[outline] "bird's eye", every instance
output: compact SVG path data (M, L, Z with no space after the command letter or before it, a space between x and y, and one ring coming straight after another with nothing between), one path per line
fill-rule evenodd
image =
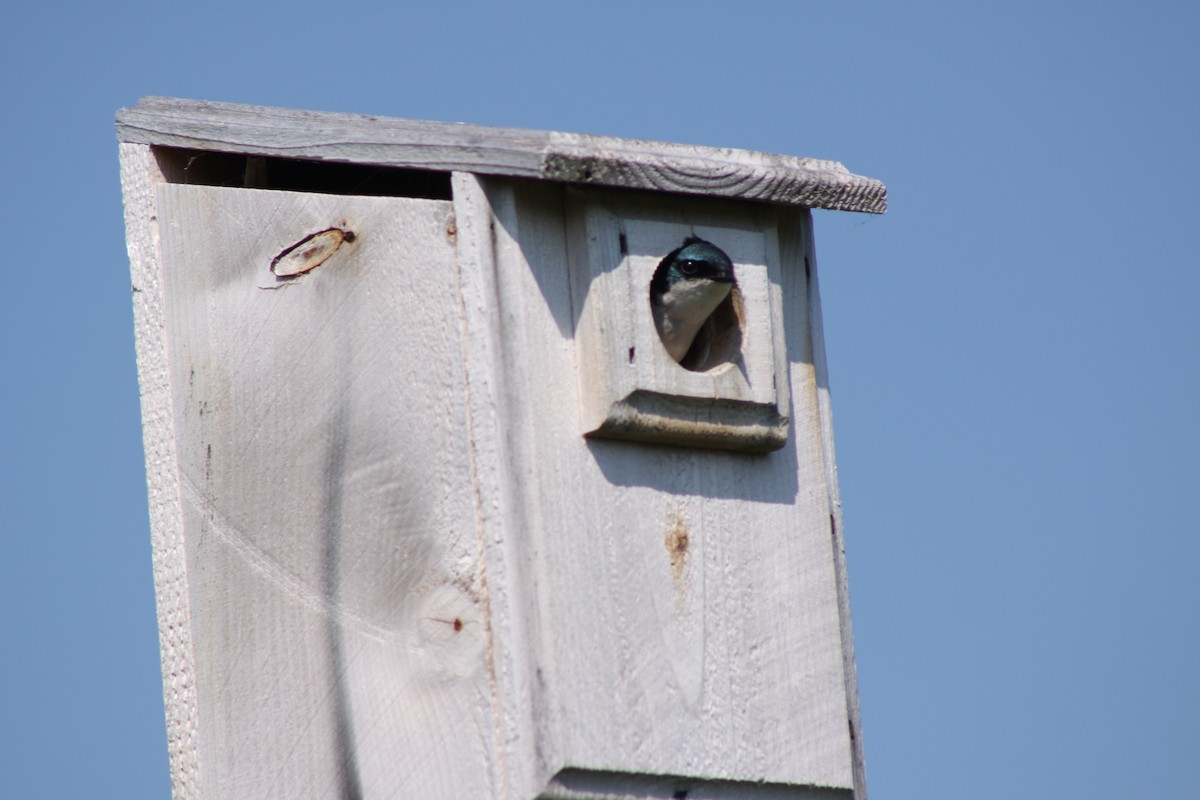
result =
M690 260L685 260L680 263L680 271L685 275L692 275L696 273L699 266L697 262Z

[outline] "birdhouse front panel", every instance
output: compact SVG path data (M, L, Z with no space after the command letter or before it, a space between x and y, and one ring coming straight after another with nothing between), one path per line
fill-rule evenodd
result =
M792 220L674 198L609 198L594 211L600 223L586 234L572 227L576 190L545 184L464 176L455 180L456 217L491 220L459 228L460 257L477 261L463 272L465 295L491 297L494 311L469 319L479 327L468 338L491 343L486 379L500 408L503 427L496 491L505 569L510 576L507 603L523 626L521 636L500 636L494 644L499 661L529 670L535 781L555 781L568 769L576 790L598 798L606 774L659 775L737 782L749 798L753 781L852 789L854 758L841 634L827 442L813 360L804 242L806 212L791 210ZM742 344L758 363L730 363L731 381L691 372L668 357L654 329L648 294L654 267L693 230L729 247L735 270L746 269L749 316L764 315ZM734 402L786 398L790 435L775 451L751 452L630 438L587 436L594 391L606 382L589 373L611 367L628 371L630 391L679 393L685 401L708 401L726 385ZM643 371L628 363L628 345L649 350ZM625 338L605 352L609 325ZM614 215L610 209L633 206L637 214ZM622 229L628 253L619 253Z

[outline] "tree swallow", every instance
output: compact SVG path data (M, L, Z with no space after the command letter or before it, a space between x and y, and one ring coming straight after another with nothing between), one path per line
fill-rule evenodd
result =
M695 237L687 237L681 246L670 253L661 261L654 274L651 284L651 303L654 320L661 339L671 357L679 363L686 355L700 329L712 313L730 293L735 281L732 261L722 250L709 242Z

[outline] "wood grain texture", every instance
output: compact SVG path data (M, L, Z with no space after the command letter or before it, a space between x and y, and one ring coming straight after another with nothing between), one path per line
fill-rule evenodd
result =
M754 797L749 784L765 782L853 792L854 780L829 503L806 290L802 282L783 297L794 435L783 450L756 456L581 438L583 351L577 347L561 187L485 180L495 220L491 269L463 267L465 272L491 274L490 351L495 354L490 387L503 422L504 481L495 504L505 518L504 537L489 537L486 544L521 566L520 607L529 615L521 640L496 643L497 647L524 649L526 705L533 717L513 747L550 798L562 770L684 776L746 783L741 796ZM627 796L598 787L576 788L585 797Z
M463 357L468 376L469 428L471 435L471 484L488 589L487 598L492 646L489 654L495 713L495 736L501 761L496 778L496 798L532 798L556 768L552 753L539 750L539 743L555 735L546 728L554 721L545 708L541 662L542 627L537 593L530 590L538 554L533 550L524 524L525 500L521 488L528 467L521 467L525 443L512 438L508 425L514 410L537 400L532 387L512 392L509 364L523 355L508 352L506 332L518 335L522 327L511 304L497 302L508 284L498 273L501 263L512 263L517 243L510 237L496 235L502 220L515 224L514 194L504 186L487 193L478 175L457 172L453 176L459 264L457 273L464 340ZM559 412L547 406L547 413Z
M844 669L848 716L852 746L855 800L867 800L864 750L846 557L842 507L837 472L832 410L819 288L819 279L812 216L805 213L799 221L802 231L803 252L795 255L797 262L805 265L803 276L808 292L813 361L817 390L817 407L820 423L821 443L830 511L830 528L842 641L841 646ZM802 277L798 271L789 276L788 290L794 292L794 287Z
M452 205L448 201L334 196L173 185L158 187L170 371L195 666L202 797L493 797L496 769L486 594L470 475L463 343L457 297ZM283 281L269 271L274 257L306 236L333 227L355 234L317 268Z
M669 800L673 798L684 798L688 800L852 800L848 790L821 787L795 786L757 782L749 784L745 782L698 779L693 777L664 775L634 775L623 773L569 769L558 774L537 800Z
M780 295L778 214L794 214L794 209L678 198L667 204L652 195L575 188L568 192L567 210L577 348L581 354L585 432L592 436L764 453L785 446L788 436L787 366ZM665 350L651 317L648 285L664 254L680 246L686 236L697 236L716 243L734 260L740 311L728 313L723 362L702 370L683 369Z
M153 97L117 113L117 130L120 141L249 154L533 178L559 182L719 196L814 208L883 213L886 209L886 189L879 181L852 174L838 162L739 150L555 132L510 129Z
M121 151L135 303L173 786L176 797L662 798L864 798L853 658L810 216L804 209L751 209L671 195L650 215L646 196L455 171L452 201L332 195L165 184L148 145L125 143ZM590 352L580 341L580 316L594 288L580 269L566 196L640 210L632 248L669 246L685 227L723 225L752 234L740 247L777 253L778 269L764 269L755 323L774 344L755 358L788 358L770 370L792 426L785 447L761 456L584 438ZM281 278L271 266L331 229L342 240L304 271Z
M178 455L167 334L167 312L164 303L158 229L156 191L164 182L148 145L121 144L120 157L133 300L155 584L172 795L177 800L190 800L203 796L198 730L200 711L197 698L194 643Z

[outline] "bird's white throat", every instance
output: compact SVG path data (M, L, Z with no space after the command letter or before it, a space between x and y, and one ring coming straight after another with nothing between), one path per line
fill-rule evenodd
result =
M676 281L662 297L661 305L654 306L654 320L662 341L672 358L679 361L686 355L702 325L731 291L732 284L704 279Z

